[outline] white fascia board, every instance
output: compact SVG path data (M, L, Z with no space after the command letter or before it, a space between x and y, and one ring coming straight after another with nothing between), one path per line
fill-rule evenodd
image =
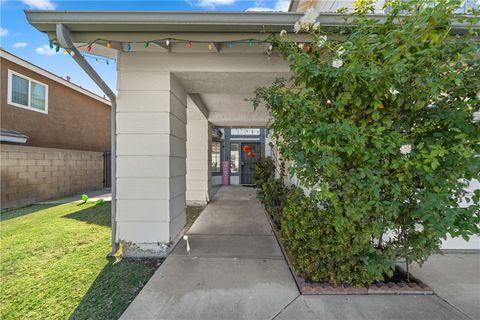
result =
M95 33L110 32L194 32L198 33L205 32L240 33L251 32L279 32L282 28L292 32L294 24L304 15L302 13L286 12L178 12L154 11L148 12L126 11L46 11L26 10L25 13L29 23L42 32L54 32L56 23L62 23L74 33L79 32L91 32ZM324 28L344 26L346 14L334 13L321 13L317 20ZM452 21L452 33L462 33L469 23L464 21ZM370 14L369 17L374 18L381 22L386 20L386 14ZM347 17L347 25L354 26L355 22L353 17ZM476 22L474 29L478 30L480 23ZM480 18L470 17L480 21Z

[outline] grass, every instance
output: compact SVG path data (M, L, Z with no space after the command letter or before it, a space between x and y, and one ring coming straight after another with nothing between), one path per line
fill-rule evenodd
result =
M106 257L111 248L110 203L96 205L89 203L80 205L72 203L61 205L36 205L0 214L0 250L1 254L0 267L0 319L117 319L128 306L161 263L161 260L129 260L125 259L115 263L114 259ZM187 228L191 226L205 207L187 207Z
M0 319L117 319L152 275L158 266L160 261L136 262L124 259L117 263L106 257L110 250L111 233L110 224L110 203L98 205L91 204L37 205L0 214L0 249L1 253L0 270L1 281L0 286Z
M192 225L198 217L205 207L201 206L188 206L186 210L186 230L188 230Z

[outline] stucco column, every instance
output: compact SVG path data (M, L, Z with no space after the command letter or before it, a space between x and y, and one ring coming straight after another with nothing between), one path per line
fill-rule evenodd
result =
M124 70L120 67L118 77L117 126L117 239L122 243L125 256L136 257L159 256L165 255L180 235L186 221L185 207L186 171L186 95L181 85L171 73L146 70Z
M192 99L188 98L187 101L187 172L186 177L187 185L186 200L188 205L204 205L210 200L211 192L211 126L203 113L199 109Z

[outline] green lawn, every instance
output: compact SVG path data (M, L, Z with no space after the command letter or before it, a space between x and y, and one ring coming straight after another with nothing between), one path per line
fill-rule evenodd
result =
M110 226L110 203L98 205L91 204L39 205L7 212L1 214L0 245L1 258L0 267L0 319L117 319L158 267L160 261L138 262L123 260L117 263L106 257L110 250L111 231Z

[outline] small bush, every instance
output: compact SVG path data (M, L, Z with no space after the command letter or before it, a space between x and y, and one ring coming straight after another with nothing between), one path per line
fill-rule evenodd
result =
M301 188L294 188L289 194L281 216L281 239L285 243L291 263L296 273L308 280L316 282L329 282L335 285L346 283L359 286L376 281L382 281L385 275L391 276L395 265L395 256L391 251L381 252L365 249L370 247L371 238L364 233L369 227L357 219L349 219L337 214L331 209L323 207L313 193L306 198Z
M281 229L281 216L283 208L286 203L286 198L288 191L283 182L283 180L273 177L272 177L264 183L261 188L260 194L261 196L261 200L264 204L266 209L270 214L272 218L276 224L278 229Z
M256 167L256 176L257 196L264 205L266 210L271 216L277 226L278 229L281 229L281 214L286 202L286 198L288 191L283 181L283 176L281 173L279 178L275 177L275 166L271 158L261 158Z
M273 160L269 157L265 157L267 158L261 158L259 159L255 168L255 181L256 187L260 189L263 184L272 177L276 176L275 175L275 166Z

